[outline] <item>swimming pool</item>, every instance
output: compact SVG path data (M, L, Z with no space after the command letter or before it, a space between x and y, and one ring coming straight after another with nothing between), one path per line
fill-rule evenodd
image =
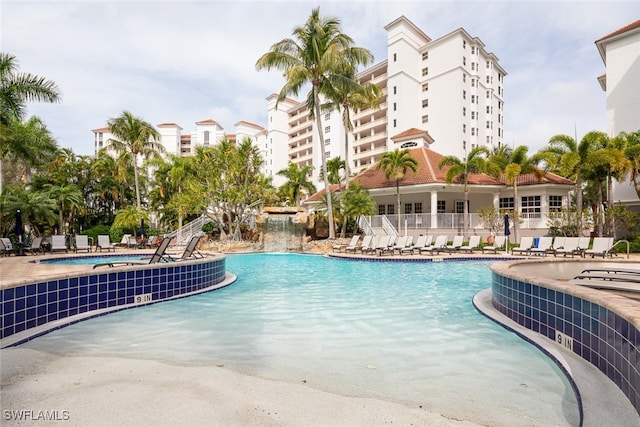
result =
M62 354L108 356L159 360L188 365L221 365L239 372L266 378L298 383L304 380L309 386L343 395L372 397L417 406L455 418L462 418L489 425L514 425L514 419L524 425L578 425L579 421L577 402L570 384L554 363L538 350L479 314L470 303L474 294L491 286L490 262L392 263L337 260L311 255L281 254L228 255L226 269L239 277L234 285L217 292L120 312L78 323L25 343L23 347Z

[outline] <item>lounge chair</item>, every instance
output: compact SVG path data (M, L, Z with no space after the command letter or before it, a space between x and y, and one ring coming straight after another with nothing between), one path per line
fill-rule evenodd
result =
M522 255L523 253L527 255L529 254L533 246L534 238L530 236L524 236L526 237L521 237L519 246L511 249L512 253L513 254L517 253Z
M391 240L391 236L386 235L388 236L383 236L379 238L375 247L374 250L376 252L380 255L382 255L384 251L388 251L391 245L392 245Z
M363 254L372 251L375 246L375 240L373 235L365 235L362 242L361 246L359 248L361 253Z
M202 236L200 235L193 235L185 248L185 249L180 257L175 257L171 255L167 255L171 260L176 261L191 259L196 258L204 258L204 255L199 252L196 248Z
M553 247L553 237L543 236L538 239L538 246L530 248L529 254L533 255L546 256L548 253L553 252L552 245Z
M611 256L616 253L613 250L613 237L594 237L593 242L593 247L584 251L585 256L590 254L593 259L596 256L601 256L605 259L607 256Z
M558 246L554 244L555 249L554 250L554 256L561 254L565 257L569 254L573 258L576 253L582 253L579 249L579 237L565 237L562 245Z
M85 250L88 252L92 252L92 248L89 243L89 239L87 235L75 235L74 242L74 252Z
M502 235L498 235L500 236L495 236L495 238L492 245L484 246L481 249L483 254L486 251L493 251L494 255L495 253L496 255L498 250L503 250L505 247L506 240L506 236Z
M407 240L412 236L401 236L396 240L395 245L391 246L389 249L392 255L395 254L396 250L400 255L402 253L402 249L404 249L407 245Z
M411 235L407 236L406 237L405 244L401 248L397 243L395 250L397 250L399 255L402 255L407 252L412 250L413 245L414 241L414 237Z
M32 240L31 244L24 250L30 251L29 252L34 255L38 252L45 254L44 253L42 243L43 238L41 237L36 237Z
M611 268L590 268L582 270L581 274L592 273L596 272L597 273L605 273L613 275L619 274L640 275L640 270L636 269L632 269L620 268L613 267Z
M424 252L428 252L432 254L434 253L438 254L442 251L444 251L448 241L448 236L444 235L437 236L435 241L432 245L424 247L420 249L420 255Z
M409 252L413 255L417 249L419 251L420 248L427 246L426 241L427 243L427 236L425 235L420 235L415 242L415 243L405 247L405 248L401 250L401 254L403 254Z
M480 243L480 236L478 235L473 235L475 236L471 236L469 240L467 245L463 245L459 247L459 251L462 252L466 252L473 253L474 250L479 249Z
M2 256L6 255L10 255L11 253L15 253L14 249L11 242L9 238L0 238L0 249L2 252Z
M464 240L464 236L460 235L456 235L453 239L452 243L450 246L449 244L445 245L445 250L450 254L453 252L458 251L461 246L463 246Z
M109 251L114 251L115 253L115 247L110 241L110 237L107 235L98 235L98 238L97 249L98 247L101 253L103 249Z
M172 239L167 237L163 239L163 240L156 250L154 254L150 258L146 259L136 260L123 260L113 261L95 264L93 267L94 269L98 267L107 266L112 267L116 266L129 265L142 265L153 264L157 263L161 261L166 262L174 262L174 259L167 255L165 253Z
M585 255L585 251L589 248L591 240L592 239L589 236L585 237L579 237L577 254L578 252L583 258Z
M348 245L341 244L333 245L332 250L334 252L346 252L347 248L353 247L354 249L352 250L355 250L355 245L356 247L358 240L359 242L359 235L354 235L351 239Z
M63 251L67 254L68 250L66 243L66 236L64 235L52 235L51 237L51 241L50 252L52 253L55 251Z
M360 237L359 235L354 235L349 243L349 244L344 247L344 252L351 252L355 253L358 247L358 244Z

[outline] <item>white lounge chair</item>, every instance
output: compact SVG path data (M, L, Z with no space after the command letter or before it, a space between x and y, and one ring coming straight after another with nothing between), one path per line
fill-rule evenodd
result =
M88 252L92 252L92 248L89 243L89 239L87 235L75 235L74 242L74 252L85 250Z
M530 236L524 236L526 237L521 237L519 246L511 249L512 253L513 254L517 253L522 255L523 253L525 254L529 254L533 246L533 244L534 238Z
M114 251L115 253L115 247L110 241L110 237L107 235L98 235L98 238L97 249L98 247L101 253L103 249L109 251Z
M378 239L374 250L380 255L384 254L382 253L389 250L392 244L391 241L391 236L386 235L388 236L383 236Z
M479 249L480 243L480 236L478 235L473 235L475 236L471 236L469 240L467 245L463 245L459 247L459 251L462 252L466 252L473 253L474 250Z
M538 239L538 245L530 249L529 253L533 255L546 256L548 253L553 251L552 247L553 245L553 237L547 236L543 236Z
M591 238L588 236L584 237L579 237L577 254L578 253L584 257L585 253L584 253L589 247L591 242Z
M401 254L403 249L407 246L407 240L412 236L399 236L395 243L390 249L392 256L397 250L398 254Z
M363 239L363 241L359 249L361 249L360 250L362 254L373 251L373 249L375 246L375 241L374 236L370 235L365 235Z
M401 254L408 253L414 254L414 250L419 250L419 248L426 246L427 235L421 235L416 239L415 243L407 246L401 251Z
M66 243L66 236L62 235L52 235L51 237L51 241L50 252L59 251L63 251L67 254L68 250Z
M458 251L461 246L463 245L464 241L464 236L460 235L459 235L454 236L454 237L451 245L447 244L446 244L444 249L450 254L455 251Z
M11 255L9 254L14 253L14 249L11 242L9 238L0 238L0 251L2 251L2 256L7 255Z
M493 251L494 254L496 254L498 250L503 250L505 246L506 240L506 236L502 235L498 235L500 236L495 236L495 238L492 245L484 246L481 249L483 254L486 251Z
M568 255L574 256L578 251L578 247L579 237L565 237L561 245L554 245L554 255L556 256L561 254L564 258Z
M435 242L431 245L420 249L420 253L426 252L439 254L442 251L444 251L448 241L448 237L445 235L440 235L436 237Z
M351 252L355 253L360 237L359 235L354 235L356 236L353 236L349 244L343 249L345 253L347 252Z
M585 256L590 254L593 259L596 256L601 256L605 258L613 255L613 237L594 237L593 242L593 247L584 251Z

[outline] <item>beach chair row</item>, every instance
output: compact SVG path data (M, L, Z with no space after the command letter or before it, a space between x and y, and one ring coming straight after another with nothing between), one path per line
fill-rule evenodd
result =
M360 235L352 236L352 238L348 245L337 245L333 247L334 252L373 254L381 256L386 255L394 255L435 254L446 253L451 254L457 252L466 253L472 253L476 250L485 250L480 246L481 236L471 236L467 243L461 235L455 236L451 242L447 235L440 235L436 236L428 235L421 235L416 238L413 236L401 236L397 237L389 236L378 237L378 236L365 235L360 242ZM490 246L489 249L495 252L499 247Z
M577 255L583 257L589 256L593 257L600 256L604 258L615 256L614 245L614 239L611 237L594 237L591 245L591 237L567 237L561 236L553 238L549 236L539 237L536 245L536 240L532 237L527 236L521 238L518 246L511 249L512 255L535 256L545 256L550 255L567 257L568 256L574 257Z

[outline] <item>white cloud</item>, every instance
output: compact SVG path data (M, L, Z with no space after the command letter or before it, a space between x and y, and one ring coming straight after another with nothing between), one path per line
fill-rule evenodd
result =
M605 70L594 44L595 40L627 24L640 15L638 2L596 2L507 1L484 2L432 1L389 2L375 1L197 1L71 1L3 0L0 28L4 51L16 55L23 71L45 76L57 82L63 93L63 103L55 105L31 104L28 112L42 116L62 147L68 147L80 154L92 154L92 128L104 126L108 119L128 110L152 123L176 122L188 132L193 129L195 122L206 118L217 120L230 134L234 132L233 123L243 120L266 126L266 97L280 90L284 80L277 72L255 71L255 62L273 43L291 35L293 28L304 23L312 8L320 5L321 15L340 18L344 30L359 45L373 51L377 63L386 59L386 25L403 14L434 40L461 27L484 42L488 51L495 53L508 73L505 82L505 140L538 148L556 133L572 133L575 125L581 135L593 129L604 130L605 114L604 96L595 78Z

